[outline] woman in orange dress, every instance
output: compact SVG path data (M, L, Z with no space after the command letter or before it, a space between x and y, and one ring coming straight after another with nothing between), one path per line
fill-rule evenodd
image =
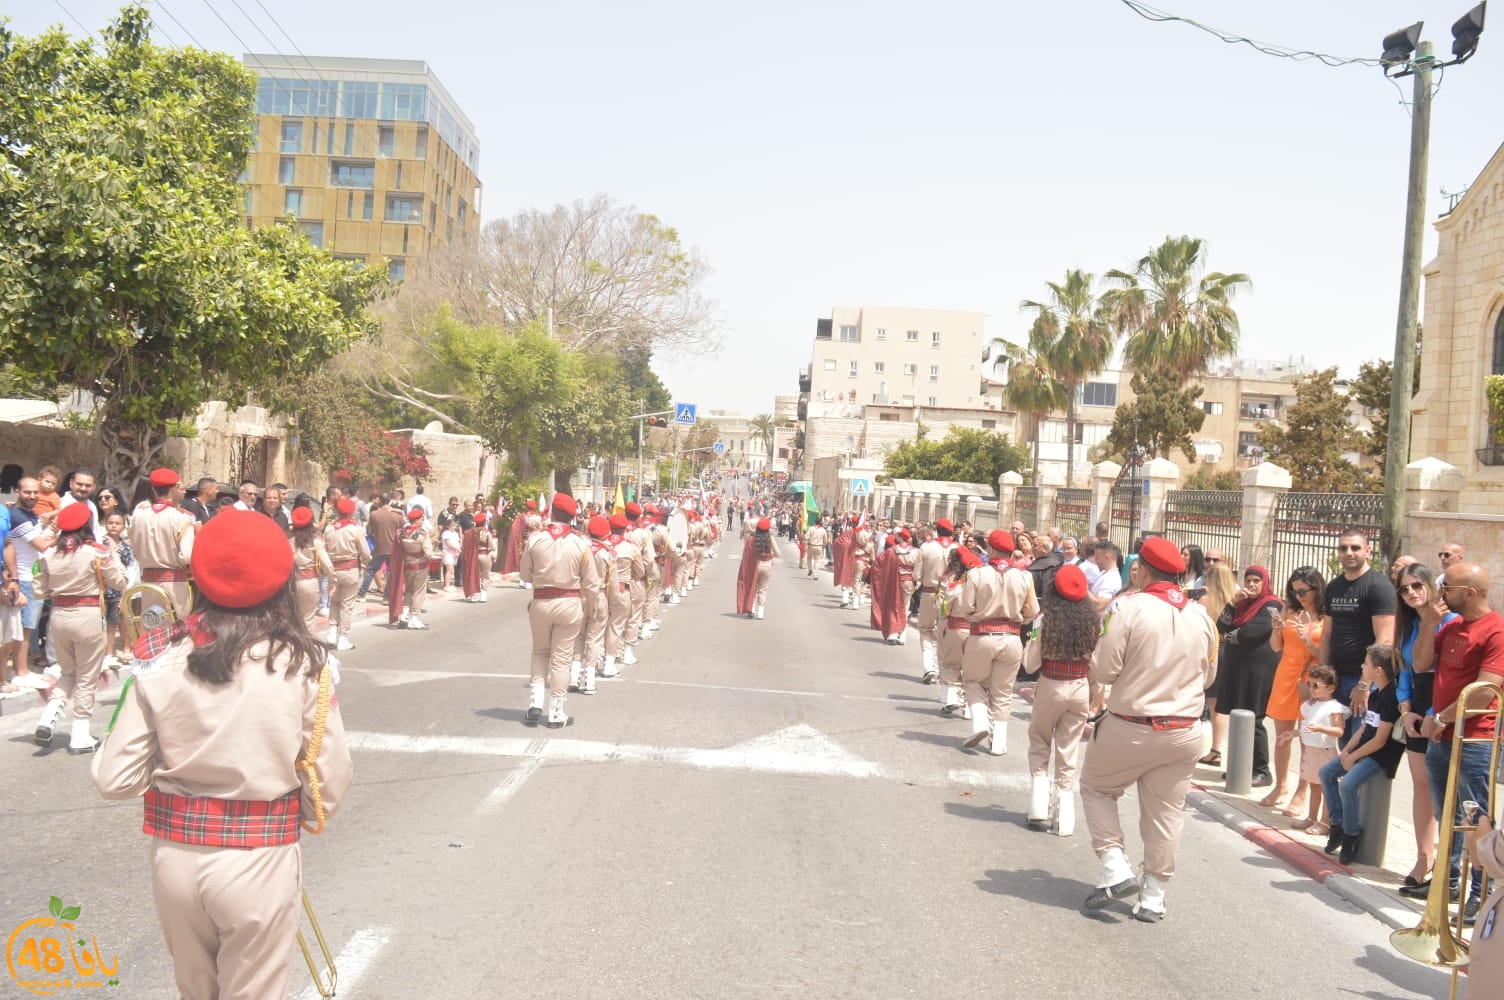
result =
M1306 566L1294 570L1286 584L1284 605L1277 614L1270 638L1270 646L1281 653L1266 711L1275 726L1275 786L1260 803L1265 806L1282 806L1289 797L1296 777L1291 774L1292 752L1303 699L1300 689L1307 668L1317 661L1322 629L1321 622L1324 603L1324 579L1314 567ZM1305 815L1306 803L1293 801L1284 806L1283 814L1289 816Z

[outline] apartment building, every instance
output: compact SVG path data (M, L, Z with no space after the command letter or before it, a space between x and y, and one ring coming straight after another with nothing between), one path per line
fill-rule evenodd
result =
M474 240L479 234L481 186L478 180L478 142L473 124L423 61L318 57L292 59L279 55L245 54L243 63L258 75L256 140L245 173L245 218L252 227L272 225L290 217L313 242L342 256L375 264L385 261L394 280L404 278L410 263L447 244Z

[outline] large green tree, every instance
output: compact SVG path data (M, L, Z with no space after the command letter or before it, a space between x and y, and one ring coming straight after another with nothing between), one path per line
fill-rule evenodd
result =
M1110 362L1116 336L1094 292L1095 276L1079 269L1066 271L1063 282L1046 282L1048 297L1043 301L1024 300L1020 308L1034 316L1028 342L1039 347L1043 362L1063 388L1066 400L1067 442L1075 442L1076 398L1080 387L1092 373L1102 370ZM1074 485L1074 443L1067 446L1066 483Z
M102 34L102 45L69 38L58 28L36 37L17 36L0 23L0 300L0 362L36 386L87 390L97 400L107 479L133 490L166 443L167 422L188 417L215 394L233 398L270 387L290 372L314 367L366 332L365 309L382 280L378 269L360 270L313 246L289 227L247 231L241 223L239 177L252 143L254 76L227 55L158 46L151 41L149 16L141 6L129 6Z
M1197 384L1185 384L1174 370L1164 365L1133 372L1129 385L1136 399L1116 408L1113 425L1099 450L1106 455L1127 456L1133 448L1136 439L1146 458L1167 458L1176 447L1189 457L1195 457L1191 435L1201 430L1206 414L1199 402L1203 389Z
M1336 367L1309 374L1296 382L1296 402L1286 409L1281 422L1265 424L1259 431L1259 441L1266 459L1290 471L1295 491L1332 493L1365 491L1370 488L1366 476L1343 455L1351 448L1353 429L1349 417L1349 399L1335 387Z
M1123 357L1136 371L1159 365L1171 367L1183 380L1208 371L1216 359L1235 355L1239 340L1239 321L1231 300L1236 293L1252 284L1245 273L1206 272L1206 247L1202 240L1187 236L1169 237L1139 260L1130 271L1112 269L1103 277L1115 286L1102 294L1103 304L1117 331L1127 336Z
M1022 470L1029 458L1027 451L1011 442L1007 436L994 431L951 426L944 440L923 439L899 444L885 459L885 475L890 478L942 480L996 485L998 477L1006 472Z

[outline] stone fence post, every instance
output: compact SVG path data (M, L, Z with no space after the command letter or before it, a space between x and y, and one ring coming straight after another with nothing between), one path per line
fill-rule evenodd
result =
M1278 498L1292 488L1292 477L1286 470L1266 460L1246 470L1242 473L1243 499L1239 561L1242 567L1254 565L1272 566L1274 562L1276 531L1275 512ZM1234 567L1235 574L1241 567Z
M1058 490L1065 486L1064 474L1051 470L1042 470L1038 480L1038 502L1036 518L1036 524L1032 526L1041 529L1048 529L1053 521Z
M1109 461L1104 461L1093 466L1090 485L1091 491L1089 530L1094 531L1097 522L1110 521L1112 487L1117 480L1122 468L1119 464Z
M1168 492L1178 484L1180 476L1179 468L1173 462L1166 459L1157 458L1150 461L1144 466L1142 477L1148 484L1148 494L1141 498L1139 533L1141 537L1146 532L1163 533L1165 529Z
M1425 457L1407 465L1405 469L1406 493L1406 515L1420 512L1438 512L1455 513L1459 511L1460 495L1465 483L1464 475L1458 468L1434 457Z
M1000 475L998 479L998 520L1000 525L1006 526L1014 517L1017 490L1023 483L1022 477L1019 473L1010 471Z

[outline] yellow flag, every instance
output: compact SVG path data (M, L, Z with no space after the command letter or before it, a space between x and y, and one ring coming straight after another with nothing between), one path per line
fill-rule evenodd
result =
M618 480L612 511L613 514L625 514L625 503L621 481Z

